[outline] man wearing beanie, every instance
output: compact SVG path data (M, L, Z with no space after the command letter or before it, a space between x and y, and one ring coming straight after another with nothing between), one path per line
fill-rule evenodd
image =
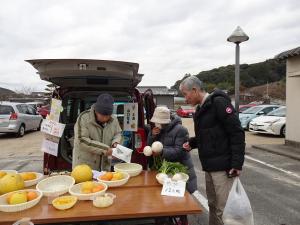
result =
M75 136L73 152L73 156L72 165L73 169L76 165L83 164L88 164L92 169L97 170L101 170L110 171L111 165L111 161L107 158L112 156L112 147L115 147L121 140L121 129L117 118L112 116L114 99L111 95L105 93L98 96L96 103L88 110L81 113L78 117L74 128Z

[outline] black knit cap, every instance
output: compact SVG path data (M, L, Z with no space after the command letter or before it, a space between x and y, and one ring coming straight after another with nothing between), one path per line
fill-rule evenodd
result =
M96 103L95 102L94 107L95 111L103 115L111 115L113 111L113 105L114 101L113 97L109 94L107 94L105 93L98 96Z

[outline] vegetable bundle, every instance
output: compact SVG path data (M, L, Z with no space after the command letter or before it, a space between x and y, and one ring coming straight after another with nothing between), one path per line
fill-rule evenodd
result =
M161 166L158 171L161 173L169 174L173 175L177 173L186 173L187 175L187 167L182 164L178 162L169 162L164 159Z

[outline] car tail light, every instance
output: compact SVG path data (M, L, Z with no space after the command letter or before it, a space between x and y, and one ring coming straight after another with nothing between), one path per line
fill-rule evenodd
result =
M9 120L17 120L18 116L17 113L11 113Z
M135 134L135 148L137 152L142 153L143 153L143 150L146 145L146 137L145 130L141 128L138 128L138 130Z

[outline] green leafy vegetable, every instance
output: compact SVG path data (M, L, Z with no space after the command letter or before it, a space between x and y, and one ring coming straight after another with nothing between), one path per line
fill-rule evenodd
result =
M186 173L187 175L188 168L182 164L178 162L169 162L164 159L161 166L158 171L161 173L169 174L173 175L177 173Z
M157 156L153 156L153 164L152 169L155 170L159 170L159 169L162 165L162 163L163 161L161 156L159 155Z

